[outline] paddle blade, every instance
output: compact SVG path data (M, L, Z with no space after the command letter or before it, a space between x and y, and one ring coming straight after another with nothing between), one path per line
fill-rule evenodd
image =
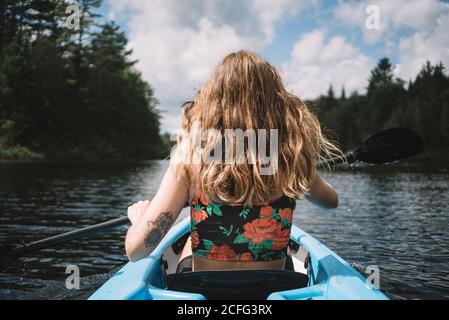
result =
M393 162L414 156L422 151L424 145L422 137L412 130L407 128L390 128L375 134L366 139L363 144L354 151L356 160L372 164L381 164Z

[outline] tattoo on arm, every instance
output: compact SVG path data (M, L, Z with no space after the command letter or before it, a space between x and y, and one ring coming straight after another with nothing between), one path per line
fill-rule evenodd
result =
M148 221L148 227L144 237L144 242L146 247L153 251L171 227L174 221L173 212L162 212L155 221Z

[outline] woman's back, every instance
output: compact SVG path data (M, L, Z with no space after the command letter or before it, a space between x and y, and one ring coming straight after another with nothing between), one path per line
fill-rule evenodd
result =
M127 252L131 259L138 259L151 251L176 219L189 194L195 193L191 202L192 234L191 243L195 270L239 268L264 269L283 268L287 252L295 200L309 195L315 202L333 206L338 202L335 191L321 180L317 174L316 162L322 157L338 151L322 134L318 120L299 98L287 92L276 69L265 60L254 53L241 51L229 55L216 67L211 77L198 91L194 100L184 105L181 128L177 144L171 156L171 165L164 178L158 192L142 217L137 218L127 237Z

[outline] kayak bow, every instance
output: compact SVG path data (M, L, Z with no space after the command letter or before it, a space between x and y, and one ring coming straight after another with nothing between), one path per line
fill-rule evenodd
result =
M272 277L293 277L307 274L308 278L306 285L285 291L271 292L265 298L269 300L302 300L311 299L340 300L383 300L388 299L380 290L371 284L345 261L324 245L293 224L291 234L291 243L295 249L292 258L295 271L271 270L266 272ZM171 229L158 246L148 257L136 262L129 262L97 290L89 299L96 300L200 300L206 299L207 294L171 290L166 287L172 276L180 280L183 275L194 276L198 274L203 274L200 283L207 284L207 275L214 275L214 273L231 273L237 271L200 272L175 274L180 250L174 250L173 245L180 239L184 239L190 230L190 218L185 218ZM260 290L252 284L245 287L255 291ZM243 271L249 275L264 271L251 271ZM246 277L247 281L251 281L250 277ZM236 290L234 287L229 290ZM265 277L265 287L267 282Z

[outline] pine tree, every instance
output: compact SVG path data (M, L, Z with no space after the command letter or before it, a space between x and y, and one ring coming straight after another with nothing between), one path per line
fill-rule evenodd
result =
M340 98L342 101L346 100L346 95L345 88L343 85L341 93Z
M385 57L380 60L375 68L371 72L370 76L368 80L368 95L372 95L377 87L381 86L388 85L392 83L394 74L393 73L394 69L388 58Z

